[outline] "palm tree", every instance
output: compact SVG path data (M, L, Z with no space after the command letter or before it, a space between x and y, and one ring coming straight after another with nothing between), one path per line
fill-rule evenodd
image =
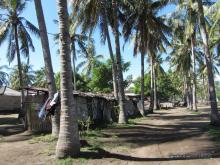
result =
M152 61L151 65L153 65L151 69L153 69L152 72L151 80L153 85L153 109L156 110L159 108L158 102L157 91L157 78L160 76L165 75L165 72L161 65L163 62L163 58L162 60L161 54L156 54L151 57Z
M119 27L118 10L118 3L116 0L112 0L113 16L113 31L115 39L116 58L117 73L118 85L119 94L118 92L119 101L119 118L118 123L120 124L127 123L127 116L125 108L125 96L123 82L123 75L122 71L121 54L120 48L119 31Z
M34 76L35 74L35 78L33 86L44 88L47 88L48 84L47 81L45 68L41 67L43 68L38 69L40 70L35 71Z
M130 7L128 9L132 8L132 10L128 10L125 14L127 18L124 25L123 32L124 30L125 41L127 41L132 34L134 29L135 30L134 35L134 55L136 55L139 51L141 55L141 94L142 108L144 111L144 60L145 54L148 54L149 58L152 58L151 62L153 62L153 57L151 57L152 55L157 53L157 51L164 51L164 49L162 43L169 44L169 43L166 37L168 35L170 35L170 31L169 26L165 25L164 20L162 16L158 16L158 12L169 2L167 1L163 1L163 3L157 3L160 1L149 1L137 0L132 3L129 4ZM154 63L151 64L153 68ZM155 74L151 75L153 81L153 75ZM153 84L152 86L152 92L153 90ZM152 68L152 73L153 73L153 69Z
M211 114L210 116L212 125L220 125L220 117L218 111L216 97L215 85L214 81L213 68L212 60L209 47L209 37L206 28L206 26L204 14L203 5L201 0L197 0L198 7L199 23L200 33L202 38L203 46L205 57L206 64L207 68L208 77L209 87L209 98L211 106Z
M17 55L17 59L19 75L19 79L21 90L21 116L24 116L25 112L23 111L24 93L24 89L23 91L24 86L23 79L22 69L20 53L22 53L25 57L29 59L29 50L30 48L33 52L34 50L34 46L32 42L32 40L29 33L27 32L29 31L37 36L39 36L39 30L30 22L23 17L20 16L26 6L26 1L22 0L2 0L0 4L0 8L6 13L0 14L2 22L1 26L0 27L0 44L1 46L2 42L8 39L8 44L7 57L10 64L15 58L15 55Z
M34 0L36 12L40 33L41 42L43 53L44 60L45 66L46 75L47 79L47 83L49 91L49 97L51 97L52 98L56 91L57 91L55 83L53 68L51 60L51 57L49 43L47 34L47 30L45 22L44 15L42 7L41 0ZM58 136L59 132L59 112L55 111L56 112L52 117L52 135L56 137Z
M81 6L83 6L83 10L82 8L80 12L79 10L78 17L79 21L82 25L82 30L85 31L90 31L90 35L98 25L98 28L99 26L101 37L101 41L104 45L106 41L107 40L109 52L112 63L112 71L113 83L114 95L118 101L118 95L117 76L117 69L115 61L109 31L108 25L109 26L111 21L109 16L111 12L109 12L110 7L111 5L111 1L105 0L83 0L85 1L81 1ZM76 2L74 8L76 9L74 10L76 15L77 12L78 5Z
M185 85L185 94L184 94L187 101L187 108L191 109L192 108L191 94L191 89L190 91L191 86L190 82L191 80L190 70L192 65L191 58L191 54L190 43L185 41L184 36L184 34L180 33L179 35L175 36L175 40L174 38L172 45L173 45L173 51L171 52L171 56L170 63L171 61L171 66L174 67L176 75L179 75L183 77L183 81Z
M60 42L60 56L61 70L60 74L61 82L61 110L60 125L60 129L59 136L56 148L56 157L59 158L63 158L71 156L75 156L79 154L80 150L79 136L78 129L76 110L74 108L73 104L72 81L72 75L70 51L70 43L71 43L69 31L68 11L67 8L67 0L57 0L58 14L58 15L60 34L59 38Z
M196 39L196 32L198 31L197 27L198 23L197 15L198 16L195 6L195 0L191 0L189 1L180 1L176 8L177 8L177 11L174 12L175 15L179 15L179 17L183 17L185 21L185 30L184 28L185 39L190 41L191 52L191 56L192 60L191 59L192 65L192 75L191 73L192 81L192 110L197 111L196 90L196 69L195 65L196 59L195 53ZM180 19L182 18L178 18L176 19Z
M33 69L32 70L32 65L22 63L22 72L23 82L25 87L30 86L32 86L35 80L35 77ZM10 74L10 85L13 89L20 90L21 88L19 80L19 71L17 66L15 66L15 67L10 70L12 70Z
M89 57L88 52L88 50L93 49L94 49L93 39L82 33L83 34L76 34L76 30L79 25L79 23L73 18L74 16L72 15L69 17L70 31L71 44L72 58L73 76L73 84L75 92L77 90L76 86L77 78L76 80L77 74L76 62L77 58L77 53L81 54L81 57ZM56 44L58 44L59 36L59 34L56 34L54 37ZM53 23L58 24L58 21L56 20L53 21L55 22ZM88 46L90 42L90 49L88 49ZM76 46L78 46L79 49L78 50ZM58 53L59 55L59 51L58 49Z
M92 39L86 36L87 35L79 34L75 34L75 32L71 32L73 33L70 33L71 40L72 54L72 58L73 74L73 78L74 88L75 92L77 90L76 85L77 80L76 77L77 73L76 64L77 56L76 51L77 53L76 44L77 44L80 49L80 50L77 51L79 52L87 57L90 56L88 54L87 43L85 43Z
M86 73L86 75L90 75L91 73L92 68L93 68L99 64L101 59L102 60L104 59L103 55L96 55L95 47L94 47L93 43L90 43L86 49L86 53L87 54L83 53L80 55L80 58L84 59L83 61L78 64L77 69L78 71L81 67L82 68L82 72Z

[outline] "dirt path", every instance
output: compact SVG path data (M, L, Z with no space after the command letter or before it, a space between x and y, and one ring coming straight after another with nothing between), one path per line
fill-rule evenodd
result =
M161 110L147 117L134 120L135 124L105 129L100 132L102 136L91 139L99 144L92 150L86 150L82 149L81 159L74 160L72 164L85 164L106 165L110 164L129 165L143 164L156 165L192 165L196 164L203 165L220 165L220 144L208 134L209 121L208 120L208 109L202 108L199 113L193 113L184 109L166 110ZM54 153L48 155L48 148L52 145L43 142L35 143L31 143L28 139L32 138L29 134L25 133L14 134L13 129L10 131L10 128L6 129L4 125L0 127L0 165L15 164L19 165L28 164L56 164L54 158ZM6 134L7 131L12 133L10 134Z

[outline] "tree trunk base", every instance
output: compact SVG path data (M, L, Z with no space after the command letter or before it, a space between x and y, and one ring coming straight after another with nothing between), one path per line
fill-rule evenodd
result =
M220 118L219 114L212 114L211 113L210 118L211 123L210 124L214 126L220 126Z
M127 124L128 122L126 116L127 115L123 113L125 112L120 111L119 114L118 124Z
M147 114L153 114L154 113L153 109L149 109L147 112Z

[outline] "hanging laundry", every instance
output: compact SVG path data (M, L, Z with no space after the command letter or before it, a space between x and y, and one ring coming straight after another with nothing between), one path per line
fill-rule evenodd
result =
M48 113L49 114L54 115L55 113L55 111L58 104L59 106L60 99L60 95L58 91L57 93L55 93L53 98L51 98L53 99L49 101L46 106L46 110Z
M49 97L41 108L39 114L38 112L38 116L41 120L45 120L47 115L46 108L46 107L48 103L51 99Z
M54 95L53 99L51 100L50 105L53 106L58 104L59 100L60 93L58 92L57 91Z

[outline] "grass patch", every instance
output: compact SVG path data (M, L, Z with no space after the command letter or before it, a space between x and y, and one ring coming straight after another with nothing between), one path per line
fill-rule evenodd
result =
M65 158L67 159L56 160L56 163L54 164L59 165L71 165L75 164L80 165L81 164L85 164L88 160L84 158Z
M209 126L208 133L210 136L214 137L217 142L220 143L220 127L213 126Z
M37 143L41 142L48 143L53 143L57 142L57 138L52 136L51 134L41 134L39 135L33 135L31 141L30 139L30 143Z

